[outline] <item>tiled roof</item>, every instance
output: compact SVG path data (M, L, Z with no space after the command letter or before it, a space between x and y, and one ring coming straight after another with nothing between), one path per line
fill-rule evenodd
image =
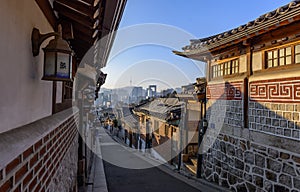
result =
M181 104L177 98L157 98L157 99L134 108L134 111L139 112L145 113L163 120L168 120L169 116L170 116L170 112L176 111L181 109Z
M295 21L294 17L298 16L297 19L299 19L300 11L300 0L295 0L284 6L280 7L277 9L261 16L256 19L238 27L228 31L215 35L206 38L198 39L194 39L190 40L190 44L182 48L184 51L183 53L174 51L177 55L185 55L194 54L198 52L204 52L210 49L212 49L225 44L229 44L234 41L240 39L244 37L250 37L251 34L255 34L258 32L264 31L267 32L271 26L279 27L281 22L286 21L290 23Z
M134 129L138 128L139 120L138 116L136 115L132 112L132 108L128 107L124 107L124 106L120 108L122 114L121 121L131 128Z

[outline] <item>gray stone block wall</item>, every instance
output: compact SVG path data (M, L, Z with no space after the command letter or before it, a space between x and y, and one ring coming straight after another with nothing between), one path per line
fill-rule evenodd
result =
M249 104L249 127L250 129L282 137L292 138L293 139L300 140L300 118L299 120L300 114L300 104L284 103L280 103L264 102L262 103L250 101Z
M230 126L238 127L242 128L244 124L244 115L243 104L243 100L208 100L207 105L207 109L206 116L208 121L210 121L209 126L209 127L214 129L215 128L219 126L227 125Z
M300 154L291 153L289 151L260 144L244 139L220 133L213 146L204 156L204 160L202 168L203 172L203 177L207 180L229 188L236 192L249 191L249 192L256 191L269 191L273 192L292 191L300 191Z
M210 181L238 192L249 191L249 192L256 191L275 192L290 191L288 192L300 191L300 155L295 147L299 141L300 121L300 105L296 104L264 102L263 103L249 101L248 118L248 128L244 128L243 100L209 100L207 104L207 117L209 124L207 135L203 143L204 147L207 151L204 155L204 159L202 167L203 178Z

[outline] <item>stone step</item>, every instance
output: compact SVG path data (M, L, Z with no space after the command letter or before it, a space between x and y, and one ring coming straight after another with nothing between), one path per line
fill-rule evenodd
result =
M194 166L197 166L197 158L190 158L190 160Z
M196 174L197 167L191 164L184 164L187 169L194 174Z

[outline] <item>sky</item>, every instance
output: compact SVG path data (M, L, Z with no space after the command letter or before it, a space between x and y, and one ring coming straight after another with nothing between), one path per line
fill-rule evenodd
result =
M222 0L209 1L199 0L128 0L125 9L106 67L103 68L103 72L108 73L106 82L102 87L109 88L115 88L129 86L141 86L146 87L151 84L156 84L159 90L180 87L195 82L196 78L205 76L205 64L201 62L180 57L172 53L172 50L176 50L181 51L181 48L189 44L189 39L197 39L207 37L230 30L255 19L262 15L291 2L287 0L230 0L226 1Z

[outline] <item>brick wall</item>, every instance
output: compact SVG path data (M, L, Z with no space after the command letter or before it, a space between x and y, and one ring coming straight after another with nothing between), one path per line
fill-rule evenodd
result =
M33 124L13 130L9 133L1 135L0 136L3 142L7 141L8 139L21 138L20 140L12 141L11 150L5 150L1 148L1 156L6 154L6 159L1 158L0 183L0 192L11 191L71 191L76 186L77 164L78 134L76 126L78 122L78 115L73 116L69 114L65 120L55 118L60 114L64 117L65 113L58 113L55 117L51 117L47 119L40 120L39 126L43 124L45 126L39 128L47 132L40 131L38 126L33 123ZM56 126L51 129L48 123L53 123L52 119L55 119ZM8 158L15 155L18 154L15 158Z

